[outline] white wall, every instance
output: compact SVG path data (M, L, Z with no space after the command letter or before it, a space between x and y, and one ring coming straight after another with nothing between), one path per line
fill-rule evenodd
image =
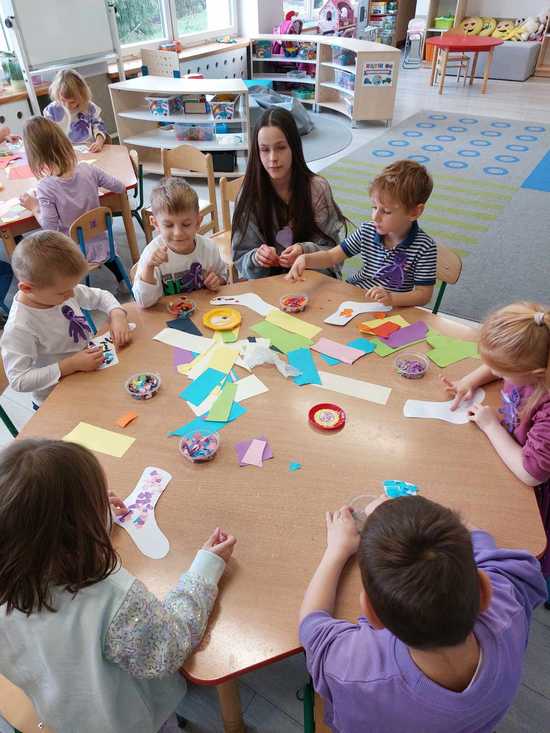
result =
M543 0L523 0L519 3L518 0L468 0L466 14L469 16L477 15L501 18L510 18L531 16L536 16L547 7L550 7L550 2Z
M244 36L255 35L259 33L272 33L273 28L281 23L283 19L283 4L282 0L238 0L239 35Z

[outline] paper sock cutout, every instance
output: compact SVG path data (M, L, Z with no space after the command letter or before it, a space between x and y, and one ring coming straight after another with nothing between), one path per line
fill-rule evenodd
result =
M170 548L169 541L158 527L154 513L154 508L160 496L172 478L170 474L162 469L149 466L145 469L134 490L124 501L128 509L128 514L115 518L114 522L125 529L143 554L153 559L161 559L167 554Z
M98 368L100 370L108 368L119 363L119 361L114 343L110 331L102 335L89 339L89 346L94 347L98 347L102 350L104 361Z
M213 298L209 303L213 305L242 305L247 307L265 317L270 311L275 309L275 307L265 302L261 297L254 293L245 293L236 295L220 296Z
M405 403L403 413L405 417L428 418L443 420L455 424L465 424L469 422L468 410L472 404L482 402L485 397L485 391L482 389L477 389L472 399L463 401L455 411L451 412L450 407L453 401L451 400L444 402L435 402L415 400L407 400Z
M324 323L341 326L345 325L359 314L372 312L376 313L389 312L392 308L383 304L368 302L364 302L344 301L333 314L324 319Z

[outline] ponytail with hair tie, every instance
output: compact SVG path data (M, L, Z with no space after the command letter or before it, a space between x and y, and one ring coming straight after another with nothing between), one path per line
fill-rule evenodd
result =
M536 311L533 316L535 322L538 326L542 326L545 325L545 312L543 311Z

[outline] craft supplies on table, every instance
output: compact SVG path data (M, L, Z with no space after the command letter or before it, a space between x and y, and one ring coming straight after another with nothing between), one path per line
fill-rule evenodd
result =
M308 417L310 423L317 428L327 431L337 430L345 426L346 419L346 414L342 408L333 403L320 403L315 405L309 410Z
M406 351L397 356L394 363L396 371L403 377L409 379L419 379L424 377L428 368L429 362L425 355L410 351Z
M373 494L363 494L350 499L347 503L351 510L353 519L354 519L358 533L362 531L367 518L366 509L371 503L375 501L378 497Z
M200 432L187 437L183 437L179 444L180 453L188 460L194 463L202 463L211 461L215 456L218 450L220 443L220 437L218 433L214 433L204 436Z
M241 324L242 318L240 312L233 308L227 307L221 307L208 310L203 317L203 324L209 328L216 331L223 331L232 330Z
M151 372L145 372L133 375L125 382L125 389L132 398L138 400L147 400L153 397L159 390L161 383L161 378L159 374Z
M298 294L296 295L285 295L280 298L280 306L281 310L287 313L298 313L304 311L309 301L307 295L303 294Z
M171 314L176 316L179 318L188 317L194 313L196 309L196 305L194 301L186 297L183 296L168 302L167 307L167 311Z

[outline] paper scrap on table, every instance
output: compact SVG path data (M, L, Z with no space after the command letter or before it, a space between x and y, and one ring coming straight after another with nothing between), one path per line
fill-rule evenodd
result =
M227 380L223 386L219 395L213 404L205 419L208 421L219 421L226 422L229 417L234 400L237 388L236 384Z
M375 349L375 344L363 337L358 337L347 342L347 346L358 349L364 353L365 355L374 351ZM332 366L341 364L343 362L338 359L328 356L325 354L320 354L320 357L328 364Z
M344 362L347 364L351 364L359 358L364 355L363 351L339 343L323 337L310 347L314 350Z
M89 339L89 347L99 347L103 354L103 362L97 369L102 370L117 365L119 361L114 343L110 331L94 338Z
M92 165L96 162L97 159L91 158L93 159L83 159L79 160L79 162L87 164Z
M298 334L291 333L265 320L257 323L251 326L250 330L265 338L269 339L273 347L286 354L290 351L305 347L310 347L314 341Z
M259 315L266 316L274 307L264 301L258 294L252 293L244 293L236 295L231 295L217 296L210 301L210 304L215 305L243 305L258 313Z
M116 425L122 428L124 428L139 416L136 412L130 411L116 420Z
M391 388L351 378L328 372L320 371L321 384L316 386L320 388L336 392L382 405L386 404L391 393Z
M288 363L292 366L300 370L301 374L293 378L294 383L301 386L308 384L320 384L321 380L310 349L306 348L302 348L288 352Z
M418 321L408 326L403 327L392 333L389 336L382 339L387 345L393 348L399 348L425 339L428 333L428 327L426 323L422 321Z
M267 444L266 440L253 439L243 456L241 462L246 465L251 465L259 467L263 467L263 454Z
M169 473L159 468L150 466L145 468L134 490L124 501L129 512L121 516L114 517L114 523L126 530L141 552L152 559L160 559L166 556L170 548L169 542L158 526L154 512L157 501L172 478Z
M204 400L208 397L214 388L221 384L228 377L225 373L212 369L208 369L203 373L183 390L178 394L181 398L195 405L199 405Z
M190 350L198 354L201 354L213 345L212 339L183 332L170 328L165 328L152 337L153 339L174 347Z
M202 332L191 319L190 317L184 317L182 318L177 318L166 322L167 327L198 336L202 336Z
M398 314L392 316L388 316L384 318L378 318L367 321L361 322L359 325L359 330L363 332L369 332L373 328L377 328L387 323L392 323L397 325L400 327L405 327L411 324L407 321L406 321L404 317Z
M78 145L73 145L75 152L82 154L87 154L89 151L88 146L87 146L83 144L76 144Z
M250 465L243 462L243 458L254 439L250 439L239 442L235 446L235 448L240 466ZM263 462L273 458L273 453L269 443L265 437L262 436L256 439L265 443L261 457Z
M89 449L119 458L123 456L135 441L135 438L131 437L112 431L101 428L85 422L80 422L73 430L63 437L63 440L76 443Z
M441 367L445 367L464 359L469 358L479 358L478 346L477 342L467 341L444 336L432 330L428 334L426 341L435 348L425 354L435 363Z
M242 407L239 403L234 402L228 420L225 422L206 421L203 417L198 417L186 424L167 434L173 436L189 437L198 432L205 437L226 427L228 424L247 412L246 408Z
M22 156L21 155L13 154L14 155L10 155L2 156L0 159L0 169L6 168L9 165L14 161L22 158Z
M218 344L215 348L209 361L208 367L222 372L228 374L232 368L239 354L238 348L234 346L222 344Z
M392 310L391 306L387 306L382 304L370 302L364 302L346 301L341 303L338 309L323 321L328 324L341 326L345 325L359 314L368 313L379 313L388 312Z
M196 358L197 354L187 349L182 349L175 346L173 353L173 364L176 369L180 365L190 363Z
M237 388L235 398L234 398L237 403L268 391L268 389L262 381L255 375L252 374L239 380L236 383Z
M216 333L221 333L222 339L224 343L233 343L237 342L240 328L240 326L238 326L233 329L226 331L218 332Z
M294 472L300 469L301 469L302 466L303 465L297 462L293 461L289 463L289 471Z
M21 165L10 165L6 170L8 180L14 180L35 179L34 174L28 164L23 164Z
M222 388L223 384L219 384L221 385L216 386L212 391L200 404L196 405L188 401L186 401L187 406L193 411L196 416L203 416L207 414L210 410L217 399L221 393Z
M321 328L282 311L278 309L274 309L265 317L267 321L282 328L287 331L298 334L307 338L313 338L321 332Z
M438 402L415 400L407 400L404 405L403 413L405 417L417 418L440 419L455 424L465 424L470 421L468 411L473 404L482 402L485 397L485 391L482 389L478 389L470 400L464 400L454 412L450 410L453 400L442 402Z

